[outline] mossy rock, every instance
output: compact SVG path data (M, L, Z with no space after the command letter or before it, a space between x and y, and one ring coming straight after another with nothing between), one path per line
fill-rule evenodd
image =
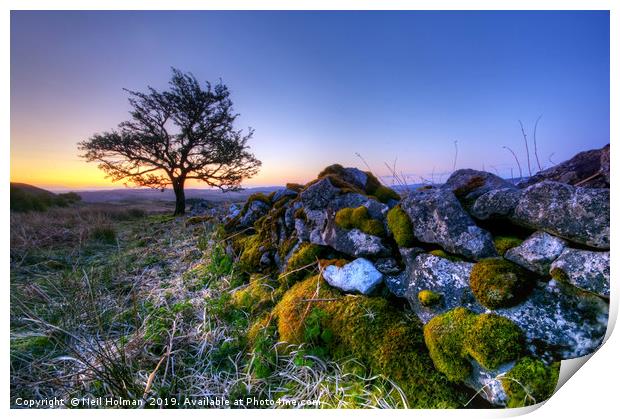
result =
M418 299L421 304L427 307L432 306L440 302L442 298L441 294L434 292L430 290L421 290L418 294Z
M286 186L286 188L294 191L299 193L300 192L304 189L304 185L296 183L287 183Z
M280 277L280 282L288 287L294 283L302 279L308 275L308 273L316 269L315 263L319 260L320 256L325 252L325 247L309 243L302 243L289 259L284 273Z
M452 381L463 381L471 374L470 356L485 368L494 369L500 365L518 358L523 350L523 336L521 330L512 322L508 319L494 314L482 314L478 315L462 307L458 307L432 319L424 326L424 338L436 368L443 373Z
M500 256L504 256L505 253L510 249L518 246L522 244L523 240L517 237L513 236L496 236L494 239L494 244L497 251Z
M399 247L412 247L416 241L413 232L413 225L407 213L399 206L396 206L387 212L387 221L388 227L392 233L394 239Z
M450 383L445 377L433 368L432 362L424 345L420 323L395 307L384 298L378 297L344 295L331 287L319 276L313 276L293 286L276 306L273 312L277 319L280 340L295 344L307 343L308 336L324 345L325 354L334 359L354 358L397 383L404 391L410 406L420 408L447 407L461 407L467 398L463 389ZM307 321L308 317L316 310L320 313L318 330L316 321ZM310 324L316 329L309 333L305 329ZM320 330L321 338L317 340L317 334Z
M241 309L253 315L270 307L273 303L273 294L277 284L275 284L266 275L255 274L251 277L249 285L244 288L235 292L233 295L233 303L237 309Z
M275 193L276 192L272 192L269 196L264 194L259 192L260 193L255 193L249 196L246 202L246 206L250 206L248 205L255 201L260 201L270 206L271 206L272 203L271 198Z
M294 285L274 308L280 340L295 344L320 344L324 349L324 353L333 359L354 358L377 373L381 374L398 384L406 396L410 406L416 408L461 407L468 397L462 388L451 383L435 369L424 345L420 323L389 303L386 299L379 297L344 295L332 288L319 276L314 276ZM306 329L308 324L314 328L310 333ZM317 317L312 320L307 320L311 316Z
M556 362L550 365L547 365L541 361L527 357L523 357L515 365L502 379L502 385L508 397L507 407L514 408L522 407L536 404L544 401L551 397L557 385L559 375L560 363Z
M453 262L462 262L463 260L462 258L458 256L444 251L444 250L440 249L437 249L430 251L429 254L446 259Z
M260 270L260 261L261 257L264 252L264 246L259 234L253 234L255 235L248 236L238 241L238 245L242 250L239 259L239 266L242 271L250 273L257 272Z
M503 364L519 357L523 351L523 347L524 338L521 329L509 319L495 314L486 313L478 315L468 331L465 345L468 353L481 365L485 368L493 370Z
M467 351L464 343L468 331L475 320L475 314L465 308L459 307L448 312L433 318L424 326L424 338L431 357L436 368L441 372L451 381L462 381L466 379L471 372L471 365L467 357Z
M470 276L470 286L474 295L481 304L490 309L494 309L513 306L521 302L531 291L535 283L535 279L530 272L513 263L502 258L489 258L477 262L472 269Z
M382 222L370 217L367 207L363 206L360 206L356 208L343 208L336 212L335 218L335 222L337 226L343 229L358 229L367 234L380 237L385 237L385 230Z
M373 193L372 195L378 199L381 203L387 203L391 201L391 200L400 201L401 197L397 192L390 188L381 184Z

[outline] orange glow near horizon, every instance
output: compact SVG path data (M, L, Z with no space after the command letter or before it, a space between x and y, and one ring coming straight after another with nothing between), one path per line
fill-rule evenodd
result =
M96 163L89 163L77 159L47 158L20 156L15 156L12 152L10 178L11 182L25 183L44 188L55 189L74 189L78 190L91 189L125 188L123 181L113 182L105 177L104 173L98 168ZM315 172L302 173L289 171L284 168L274 170L263 166L256 177L246 180L242 185L246 187L267 186L276 186L283 185L288 182L294 182L305 183L315 176ZM206 183L191 180L186 183L186 188L207 188Z

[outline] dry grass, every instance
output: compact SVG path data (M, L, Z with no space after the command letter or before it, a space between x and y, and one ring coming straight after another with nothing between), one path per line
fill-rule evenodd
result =
M276 341L270 342L269 374L256 375L254 359L259 355L244 341L251 318L249 313L230 307L228 297L243 285L234 267L222 271L223 252L218 251L214 225L207 223L185 226L184 220L158 216L122 221L124 214L81 207L74 214L66 209L40 214L12 214L12 239L21 258L13 260L11 270L11 400L16 398L119 397L149 401L165 398L177 400L177 407L196 407L180 403L187 399L210 398L280 400L280 404L248 405L239 407L406 407L406 401L398 387L387 378L375 375L353 360L323 360L312 355L302 347L290 347L283 351L282 344ZM93 228L113 222L117 233L115 243L103 243L92 238ZM310 399L316 404L302 405Z

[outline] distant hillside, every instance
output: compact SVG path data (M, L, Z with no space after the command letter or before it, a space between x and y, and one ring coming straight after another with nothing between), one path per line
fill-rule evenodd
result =
M104 190L96 191L81 191L77 192L84 202L88 202L92 203L101 202L138 201L146 200L151 201L175 201L173 190L166 190L163 192L151 189L137 189L127 188L125 189ZM249 188L236 192L223 192L219 190L208 189L186 189L185 194L187 199L204 199L209 201L222 202L227 202L244 201L250 195L257 192L268 193L283 188L276 186L272 187Z
M81 200L80 196L73 192L57 194L28 184L10 182L10 209L17 212L38 211L43 211L52 206L68 206Z

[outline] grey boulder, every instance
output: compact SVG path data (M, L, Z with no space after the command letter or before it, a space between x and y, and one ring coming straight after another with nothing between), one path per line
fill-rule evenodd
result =
M509 260L527 269L540 275L547 275L552 263L562 252L566 246L566 242L561 239L544 232L535 232L520 245L508 250L504 257Z
M468 208L477 198L490 191L497 189L517 189L514 185L498 176L488 172L471 169L460 169L453 172L442 187L449 190L454 193L457 198Z
M526 347L530 353L550 361L574 358L587 355L593 352L601 345L607 328L608 306L602 299L596 296L590 296L573 292L566 286L554 280L547 283L539 282L527 300L515 307L495 310L495 313L504 316L511 320L521 328L526 338Z
M242 227L250 227L260 218L269 212L271 207L265 203L259 200L253 200L249 205L244 214L242 214L238 224Z
M519 183L519 187L527 187L539 182L547 180L588 187L601 188L608 187L609 183L609 145L599 149L590 150L578 153L570 159L548 169L542 170L524 181Z
M477 198L470 210L470 214L474 217L480 220L508 218L512 215L518 203L522 193L522 191L514 188L502 188L493 190L486 193Z
M460 306L465 307L475 312L483 312L484 308L477 302L469 286L469 277L474 264L467 262L453 262L443 258L428 254L420 254L412 262L408 264L400 279L406 285L404 296L409 302L412 309L423 323L426 323L435 316ZM418 295L421 290L429 290L441 295L442 297L440 302L431 306L425 306L420 303Z
M390 255L390 249L384 245L382 239L376 236L367 234L357 229L353 229L347 230L339 228L332 223L326 228L321 237L320 243L310 233L310 241L317 244L323 244L329 246L338 251L354 257L385 257Z
M551 265L551 272L553 276L569 283L576 287L599 295L609 299L610 283L610 252L600 252L567 248L562 253Z
M450 190L434 188L414 191L401 201L401 206L413 222L413 233L420 242L438 244L446 250L476 260L497 255L490 233L477 226L473 220L464 210L455 196Z
M525 189L510 219L518 224L535 229L546 231L550 233L578 243L601 249L608 249L610 241L610 193L609 189L576 187L558 182L545 181L533 185Z
M341 267L330 265L323 270L323 276L330 285L341 290L349 292L353 291L365 294L369 294L373 292L382 281L384 275L378 271L371 262L363 258L359 258Z

